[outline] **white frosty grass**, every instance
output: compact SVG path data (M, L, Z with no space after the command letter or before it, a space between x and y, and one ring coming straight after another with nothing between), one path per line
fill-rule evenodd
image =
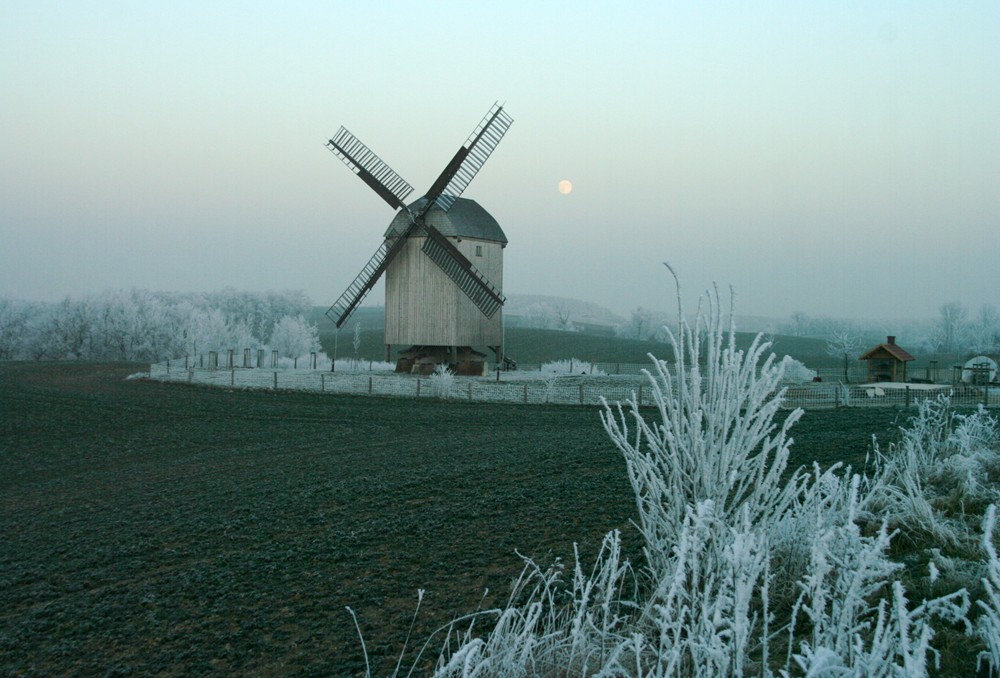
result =
M598 368L594 367L591 363L574 358L555 361L542 364L539 371L544 374L567 375L572 374L583 375L606 376L605 372Z
M964 506L974 504L984 505L1000 501L996 481L1000 476L1000 457L997 453L999 441L996 420L981 406L971 414L963 415L951 411L947 395L920 402L917 414L903 431L900 442L890 444L885 453L874 443L874 472L870 484L868 509L913 538L923 537L951 547L969 546L975 539L975 517L964 516Z
M436 663L435 676L721 676L925 676L936 667L938 655L932 644L940 627L969 632L969 597L964 587L915 602L903 587L903 566L890 558L890 547L900 528L921 531L931 538L963 542L970 534L963 523L952 524L932 497L922 506L914 496L938 477L961 483L956 489L965 499L993 500L993 491L985 480L996 463L996 422L981 411L961 420L947 414L947 403L925 402L893 457L880 454L871 478L839 468L786 472L792 429L802 411L793 411L780 427L774 420L782 401L785 361L777 362L759 337L746 351L736 350L733 323L724 324L716 292L692 328L681 320L670 337L677 363L656 362L647 377L656 407L654 416L640 411L635 399L604 405L601 422L623 459L634 491L643 556L635 565L623 560L619 532L608 532L592 569L583 571L579 554L568 578L560 562L546 568L528 559L505 607L469 615L440 630L447 638ZM977 601L979 635L987 647L980 660L1000 667L1000 564L992 542L996 509L988 507L981 544L988 557L984 599ZM929 548L925 570L940 588L939 567L954 557ZM477 622L485 616L493 623L484 633Z
M140 372L132 373L125 377L125 380L129 380L146 379L150 376L149 372L140 371Z

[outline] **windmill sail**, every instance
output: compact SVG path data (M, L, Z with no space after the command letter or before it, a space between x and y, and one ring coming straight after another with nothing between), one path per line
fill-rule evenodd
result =
M352 313L372 289L391 262L401 251L410 232L415 228L415 224L411 224L410 228L400 236L383 242L353 281L328 310L326 314L335 324L338 329L346 323Z
M492 317L505 302L505 298L467 258L434 227L425 223L424 227L428 235L422 250L432 261L442 269L488 318Z
M342 126L334 137L327 142L326 146L393 208L398 209L405 208L404 200L414 189L373 152L345 128Z
M433 203L446 212L462 193L485 163L514 120L503 111L503 107L495 103L432 186L427 195L428 201L424 209L425 213Z

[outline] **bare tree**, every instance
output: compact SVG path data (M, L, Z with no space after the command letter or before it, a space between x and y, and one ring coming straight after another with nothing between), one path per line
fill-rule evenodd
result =
M845 383L849 381L849 367L851 356L855 356L861 345L861 339L852 327L846 325L834 331L832 335L827 338L826 349L827 354L833 357L843 359L843 375Z
M969 330L970 340L970 347L973 351L984 354L997 352L1000 348L1000 316L994 306L985 303L980 309L976 317L970 324Z
M630 320L621 328L622 335L628 338L643 340L649 339L654 334L654 326L653 315L651 311L642 307L637 307L631 314Z
M24 340L27 334L29 321L34 312L29 303L17 300L5 299L0 299L0 360L7 360L20 357L24 351Z
M944 353L950 353L962 350L967 342L968 338L968 312L963 303L958 301L951 301L941 305L939 309L939 319L935 334L936 343L938 350Z

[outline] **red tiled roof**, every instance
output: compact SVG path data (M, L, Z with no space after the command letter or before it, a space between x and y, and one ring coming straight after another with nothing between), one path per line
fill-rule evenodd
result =
M896 344L882 343L868 351L859 357L859 360L868 360L880 349L885 351L898 360L902 362L915 360L915 358L905 350Z

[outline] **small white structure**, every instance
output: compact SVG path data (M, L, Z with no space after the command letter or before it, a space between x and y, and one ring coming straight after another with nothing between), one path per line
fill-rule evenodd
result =
M996 361L986 356L979 355L966 361L962 369L961 379L964 383L975 384L984 384L992 382L996 379L998 367Z

